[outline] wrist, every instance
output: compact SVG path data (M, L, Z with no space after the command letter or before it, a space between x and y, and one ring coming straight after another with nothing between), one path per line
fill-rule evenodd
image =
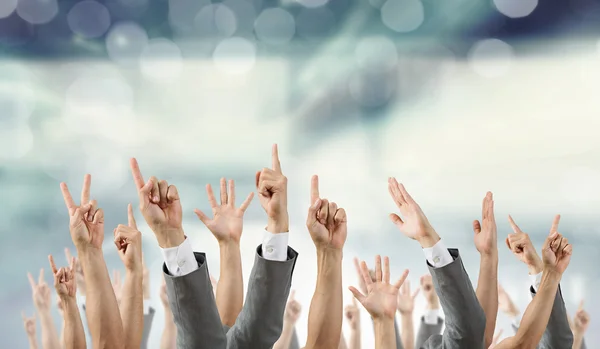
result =
M498 263L498 251L497 246L493 248L488 252L487 251L481 252L480 253L480 261L483 263Z
M413 310L403 312L403 311L398 310L402 318L408 318L412 319L413 314Z
M183 229L179 228L179 229L170 230L166 230L162 231L158 230L155 233L158 243L161 248L168 248L177 247L181 245L186 238Z
M228 239L230 240L226 240L218 241L221 252L239 251L240 249L240 242L233 239Z
M437 300L432 300L428 301L427 309L432 310L439 310L440 307L439 300L435 299Z
M136 279L143 280L143 269L141 265L134 265L136 266L131 266L127 268L126 269L125 279L131 278Z
M430 231L424 236L417 238L417 240L420 244L422 248L430 248L434 246L440 239L439 235L433 229Z
M507 315L513 318L517 318L520 314L520 312L515 308L511 308L507 313Z
M528 264L529 275L535 275L540 273L543 272L544 268L543 264L541 260L536 260L529 263Z
M556 270L555 267L551 266L545 266L543 270L542 279L540 285L541 285L547 282L552 282L559 283L562 276L562 273Z
M269 217L268 222L266 229L269 232L275 234L289 232L289 218L287 213L284 215L279 216L281 217L275 217L273 218Z

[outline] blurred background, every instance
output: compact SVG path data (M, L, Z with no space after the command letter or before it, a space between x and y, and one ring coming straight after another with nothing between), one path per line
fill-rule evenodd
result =
M479 258L472 241L471 221L481 217L481 202L487 190L494 192L500 251L500 281L523 311L529 301L527 268L505 248L509 212L540 248L556 213L562 214L560 230L574 244L574 254L561 286L571 316L582 298L593 320L586 336L589 348L600 343L600 301L593 296L600 285L600 270L594 265L600 253L600 72L600 2L596 0L543 1L533 0L244 0L0 0L0 258L0 335L4 349L28 347L20 312L33 313L33 305L26 273L46 268L46 282L52 283L46 256L51 253L64 265L63 247L73 248L68 231L68 217L59 188L59 181L66 181L77 198L84 173L92 173L92 194L105 210L107 231L126 220L126 204L137 199L127 159L136 156L145 176L155 175L178 186L184 210L184 229L197 250L208 252L210 270L218 277L218 244L193 213L194 207L210 211L204 189L206 183L217 185L221 175L236 180L239 201L254 189L254 173L270 165L270 145L278 142L284 174L288 177L292 245L300 254L292 285L304 307L297 329L302 344L306 335L306 321L316 273L314 248L304 226L312 173L320 176L322 194L348 210L349 232L344 258L344 285L357 285L352 256L373 262L375 254L390 255L394 275L409 267L414 288L427 266L418 244L403 237L386 216L396 209L387 192L387 177L396 176L416 198L448 246L459 247L473 282L477 281ZM162 256L152 232L143 224L145 258L151 271L152 301L157 309L149 348L158 348L163 319L159 296ZM255 246L261 242L266 216L256 201L248 211L242 240L245 278L250 274ZM109 238L104 240L108 269L124 269ZM373 335L366 311L362 317L364 348L372 347ZM498 327L511 336L510 320L500 313ZM414 317L421 317L425 301L419 297ZM58 311L53 312L60 329Z

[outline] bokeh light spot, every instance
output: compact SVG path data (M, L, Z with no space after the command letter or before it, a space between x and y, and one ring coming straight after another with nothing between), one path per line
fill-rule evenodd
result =
M148 37L145 30L135 22L121 22L114 25L109 32L106 39L106 46L109 57L116 62L123 63L138 63L141 54L147 45L148 43Z
M141 62L141 69L143 74L148 78L156 80L170 80L179 76L182 70L183 66L181 51L175 42L162 38L150 40L143 52L140 58Z
M489 78L495 78L505 75L509 70L513 63L514 55L514 51L510 45L498 39L485 39L474 44L468 55L469 63L474 71L481 76Z
M230 37L236 32L237 26L237 21L236 16L230 8L223 4L211 4L204 7L199 11L194 20L194 26L196 30L200 35L212 38L217 37Z
M397 66L398 60L398 54L396 46L391 40L385 37L377 36L379 37L370 37L362 39L357 45L355 52L355 58L358 65L361 69L369 69L374 67L378 67L378 69L391 69Z
M260 41L270 44L284 44L290 41L295 34L295 22L293 16L288 12L280 8L270 8L264 10L257 18L254 25L256 35Z
M44 24L50 22L58 13L58 4L56 0L19 0L17 6L17 14L24 20L32 24Z
M251 42L243 38L235 37L234 38L226 39L220 42L213 53L213 60L218 69L229 74L243 74L248 72L254 67L256 60L256 46Z
M538 4L538 0L493 0L494 4L499 12L510 18L520 18L525 17L529 15L534 11Z
M18 0L4 0L0 1L0 18L4 18L10 16L15 10L17 8Z
M104 5L92 0L84 0L74 5L69 12L67 18L70 29L75 33L81 35L86 38L96 38L102 36L109 28L111 23L111 19L109 11Z
M418 0L388 0L381 8L381 20L387 27L397 32L410 32L420 27L424 20L424 9L422 3Z

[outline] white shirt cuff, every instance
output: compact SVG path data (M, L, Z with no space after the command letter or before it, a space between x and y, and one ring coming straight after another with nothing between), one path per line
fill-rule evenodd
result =
M143 301L143 309L144 315L148 315L150 313L150 309L151 305L149 301Z
M440 239L435 245L429 248L422 248L426 258L430 265L436 268L440 268L445 266L453 262L454 260L450 253L445 246Z
M183 276L189 274L198 269L198 263L195 258L191 244L187 238L177 247L167 248L161 249L167 269L172 276Z
M289 233L284 233L274 234L266 230L265 232L261 248L262 248L262 257L268 260L279 261L287 261L287 254L289 237Z
M432 325L438 325L439 309L427 309L424 314L424 320L425 324Z
M539 273L534 275L529 275L530 281L533 288L536 293L539 289L541 283L543 271Z

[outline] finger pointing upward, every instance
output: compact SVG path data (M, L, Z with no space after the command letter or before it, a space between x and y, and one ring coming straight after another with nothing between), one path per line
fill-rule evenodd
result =
M144 187L145 183L142 175L137 161L135 158L131 158L130 161L130 165L135 185L138 190L138 191L143 187Z
M318 177L317 175L313 175L313 176L311 179L311 204L316 203L314 202L320 198L319 189L319 182Z
M281 166L278 154L278 148L277 144L273 144L272 149L272 169L278 173L282 174Z
M133 212L132 205L130 204L128 204L128 226L137 230L137 226L135 218Z

